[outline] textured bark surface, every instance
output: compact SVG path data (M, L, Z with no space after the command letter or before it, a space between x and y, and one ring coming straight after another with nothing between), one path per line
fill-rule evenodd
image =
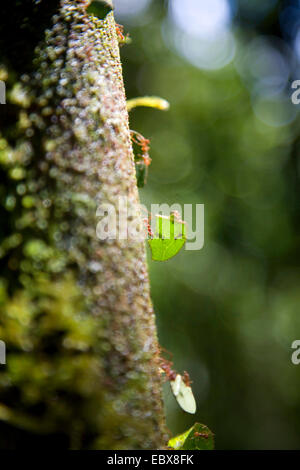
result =
M158 448L166 444L161 394L161 381L157 365L157 343L155 321L150 298L144 243L132 240L99 241L96 236L96 208L103 203L113 204L119 216L119 197L128 197L128 219L142 228L119 51L113 13L100 20L86 14L86 1L34 2L27 0L6 7L7 24L2 26L0 37L1 60L0 79L5 80L7 88L7 104L0 107L1 228L0 233L0 338L7 343L7 365L0 369L0 415L3 446L42 445L82 448L88 447L113 449ZM24 44L21 50L20 31L24 31Z

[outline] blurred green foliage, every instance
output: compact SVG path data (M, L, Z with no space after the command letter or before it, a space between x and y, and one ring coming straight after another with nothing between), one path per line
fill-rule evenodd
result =
M223 68L208 72L192 66L175 52L164 39L166 2L154 1L147 12L127 23L120 18L133 39L133 44L121 50L128 98L146 95L156 95L167 99L172 104L169 112L138 108L130 113L130 126L151 140L151 163L147 185L140 191L142 202L150 207L150 203L205 203L205 247L199 251L182 251L174 258L165 263L155 263L149 258L153 301L158 320L160 343L173 353L174 367L180 372L185 369L190 373L198 408L196 419L208 425L216 437L216 447L220 449L277 448L298 448L300 444L300 369L291 363L291 342L300 336L299 243L299 172L299 118L281 127L268 125L258 118L253 110L250 93L237 72L234 61ZM168 389L166 388L167 423L174 435L193 425L194 418L182 413ZM241 52L247 37L242 28L239 32Z

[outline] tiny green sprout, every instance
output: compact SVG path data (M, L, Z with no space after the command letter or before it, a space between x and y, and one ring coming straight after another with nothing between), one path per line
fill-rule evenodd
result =
M127 101L127 108L128 112L132 110L133 108L141 106L155 108L159 110L168 110L170 106L169 102L166 100L159 97L153 96L146 96L144 97L134 98Z
M179 214L175 211L169 216L155 215L156 221L155 233L154 233L152 238L148 239L149 247L150 245L153 260L158 261L164 261L173 257L179 252L186 242L186 223L180 219Z
M170 439L168 443L169 447L175 450L214 450L214 435L207 426L199 423L195 423L192 427L185 432L181 434Z

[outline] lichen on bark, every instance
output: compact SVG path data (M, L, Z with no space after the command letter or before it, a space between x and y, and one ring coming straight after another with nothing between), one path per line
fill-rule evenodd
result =
M13 1L5 7L12 16L0 30L1 76L7 83L7 104L0 107L0 196L2 225L0 231L0 338L7 343L7 365L0 370L0 447L10 447L43 445L74 448L123 449L161 448L166 443L160 379L157 363L158 349L154 316L150 296L144 244L134 239L101 241L96 238L96 208L103 203L113 204L119 217L119 197L126 197L128 202L128 220L142 226L118 45L113 12L101 20L87 14L86 9L88 2L64 0L53 2ZM20 44L16 31L24 25L24 53L15 51L10 41Z

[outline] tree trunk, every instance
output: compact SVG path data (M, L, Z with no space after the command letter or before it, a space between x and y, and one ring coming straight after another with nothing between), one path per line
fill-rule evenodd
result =
M95 212L100 204L108 203L114 206L117 214L142 228L117 35L112 11L101 20L86 13L87 1L53 1L13 0L2 6L2 25L0 33L1 79L6 81L7 105L0 105L0 217L0 339L7 343L6 366L0 366L0 446L12 448L28 446L111 449L136 449L161 448L167 443L161 395L161 381L157 363L158 347L153 309L151 304L144 243L133 239L98 240L96 234L98 219ZM127 215L119 204L119 197L126 197L128 202Z

